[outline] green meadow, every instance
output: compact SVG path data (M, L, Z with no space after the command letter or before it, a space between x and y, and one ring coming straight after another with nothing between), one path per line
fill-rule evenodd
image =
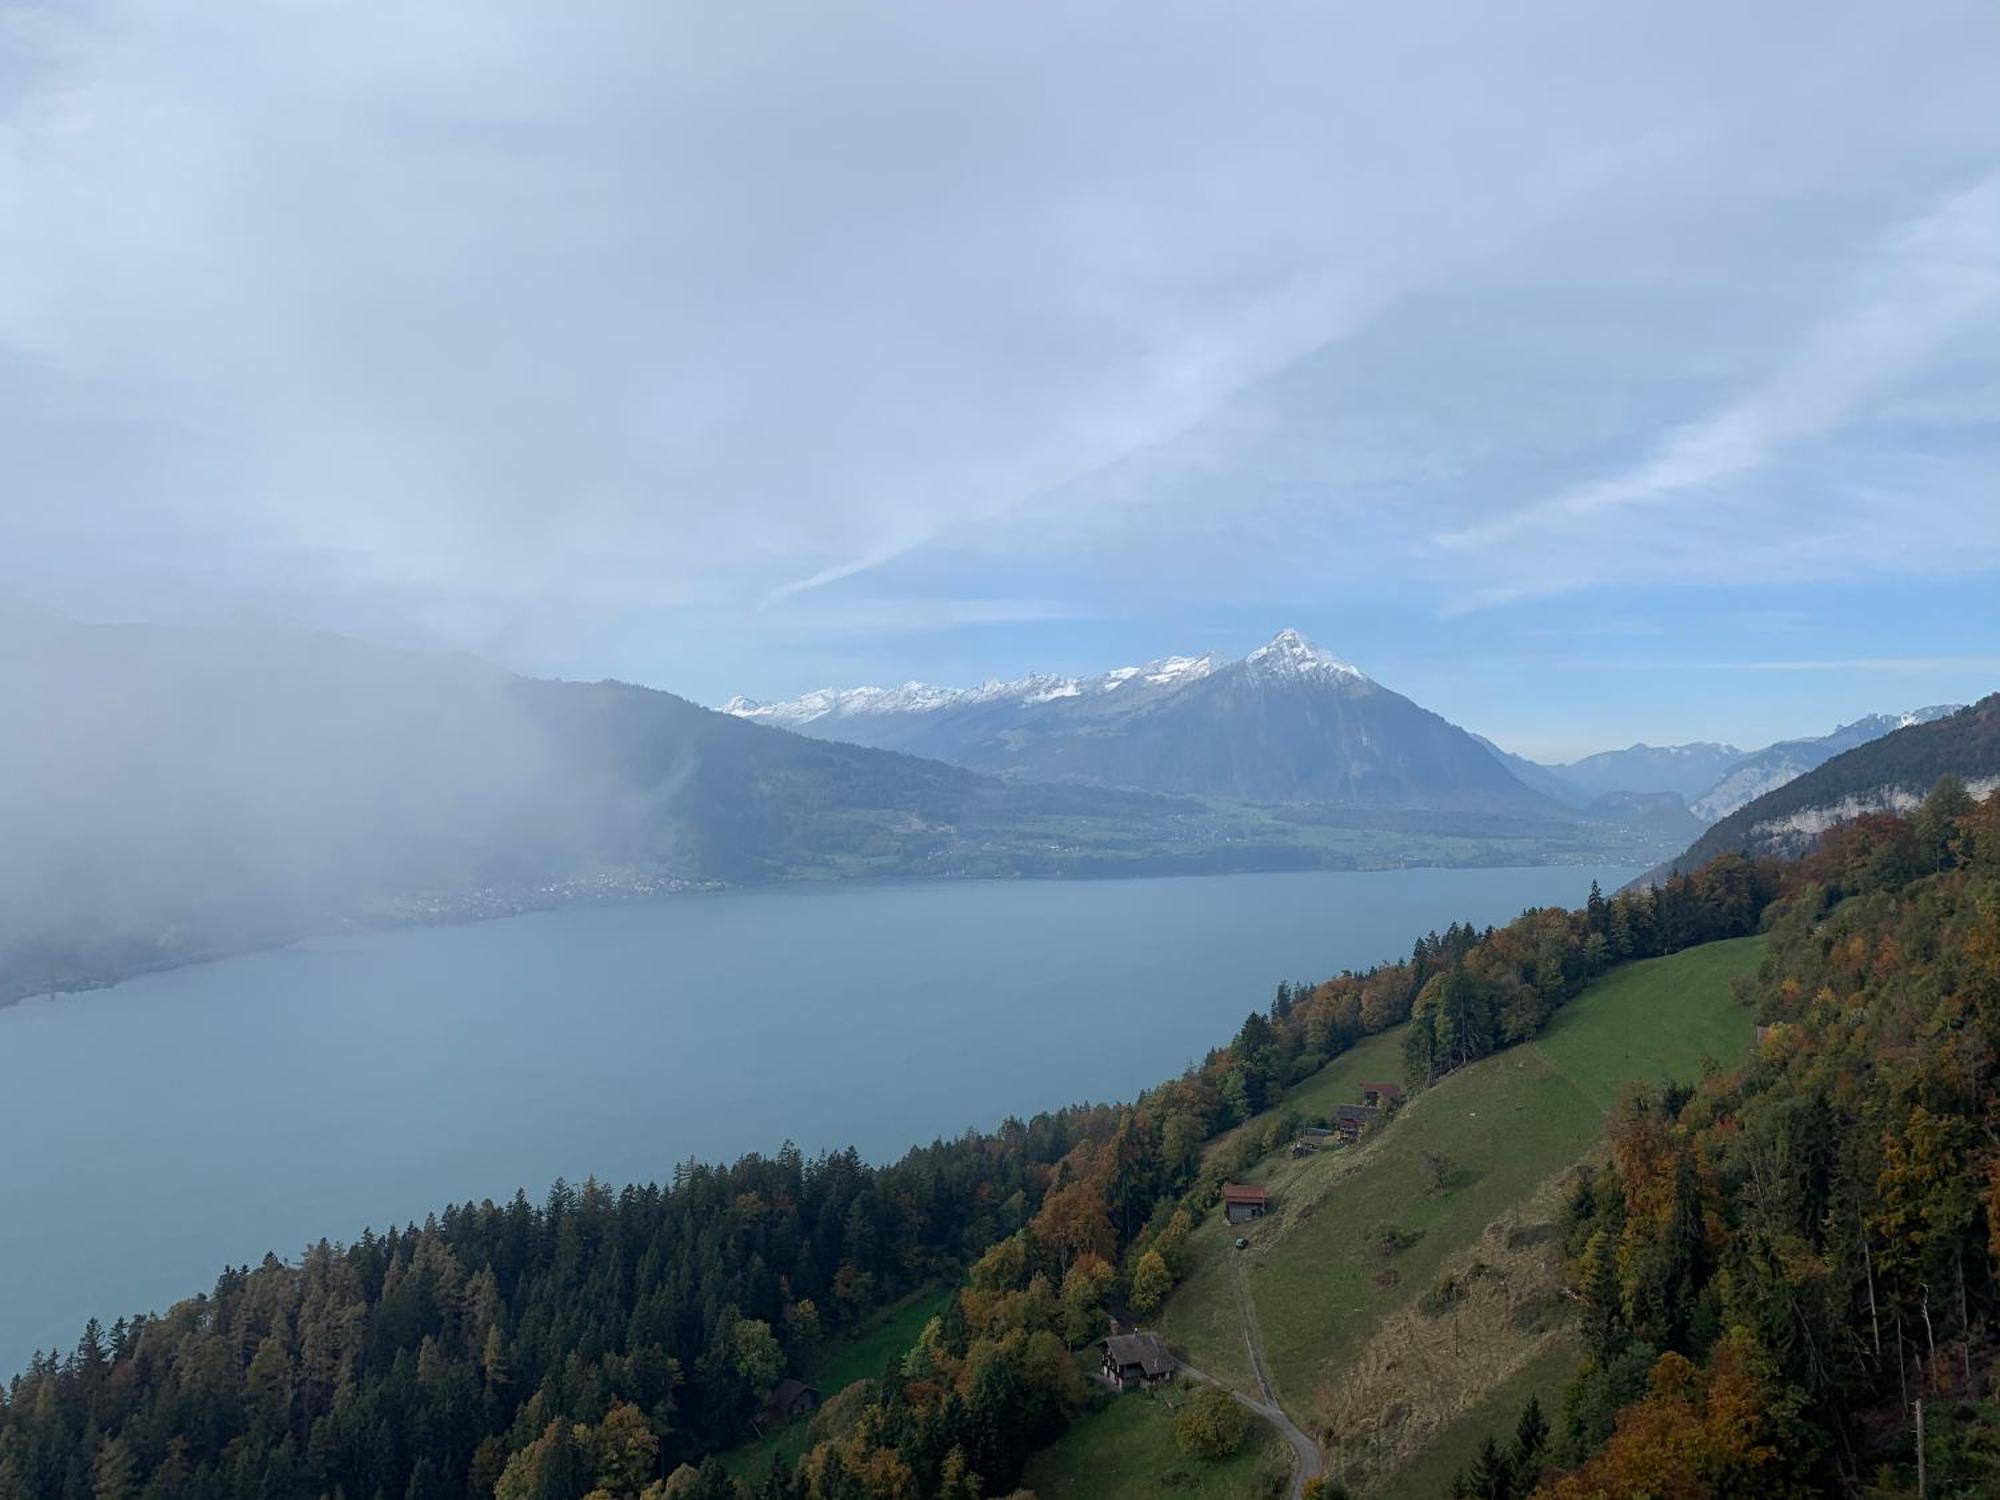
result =
M1240 1389L1251 1389L1235 1275L1241 1274L1279 1399L1299 1424L1333 1438L1330 1461L1350 1439L1371 1455L1358 1478L1373 1492L1422 1494L1422 1489L1380 1488L1399 1469L1448 1475L1490 1427L1510 1427L1525 1395L1560 1388L1566 1342L1530 1299L1547 1293L1549 1252L1521 1252L1497 1272L1480 1257L1505 1260L1504 1245L1546 1239L1548 1225L1524 1222L1548 1210L1549 1186L1600 1143L1607 1112L1630 1084L1694 1080L1707 1058L1727 1066L1748 1053L1754 1035L1751 1017L1733 998L1730 981L1756 967L1763 940L1748 937L1628 965L1592 985L1560 1011L1542 1037L1480 1061L1418 1095L1369 1141L1295 1161L1278 1152L1248 1175L1273 1189L1273 1212L1248 1230L1249 1249L1232 1249L1237 1233L1213 1214L1190 1240L1191 1270L1162 1315L1162 1330L1193 1363ZM1411 1309L1447 1270L1460 1274L1477 1261L1484 1274L1506 1274L1514 1317L1436 1357L1415 1346L1427 1325ZM1399 1076L1399 1031L1372 1039L1287 1095L1282 1105L1312 1111L1355 1097L1362 1080ZM1364 1431L1353 1405L1358 1370L1384 1382L1398 1369L1423 1371L1396 1414L1412 1452L1400 1453L1395 1437ZM1384 1254L1382 1231L1394 1229L1403 1248ZM1448 1162L1441 1190L1425 1158ZM1424 1411L1425 1394L1435 1393L1438 1409Z

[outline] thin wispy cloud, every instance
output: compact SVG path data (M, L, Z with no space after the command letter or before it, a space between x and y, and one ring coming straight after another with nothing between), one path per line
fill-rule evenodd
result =
M1080 621L1098 617L1100 612L1072 600L1021 598L870 598L850 601L819 601L771 620L768 626L774 636L804 638L825 635L909 634L981 626L1037 624Z
M1764 466L1793 445L1842 423L1872 398L1905 380L1948 341L2000 305L2000 173L1948 198L1935 211L1893 235L1868 300L1815 329L1792 358L1759 387L1707 418L1677 430L1637 467L1608 479L1587 483L1542 502L1439 536L1443 546L1470 549L1594 520L1623 509L1657 504L1718 486Z
M1038 623L913 609L899 600L1028 600L1079 616L1145 617L1166 646L1187 613L1331 607L1424 630L1468 610L1578 592L1944 576L1998 560L1994 205L2000 16L1986 0L1940 0L1921 29L1876 6L1804 29L1792 9L1547 0L1471 13L1439 0L1371 11L1286 1L1244 12L1123 0L1071 14L1033 7L675 7L614 0L573 15L518 0L271 9L229 0L0 4L0 593L97 618L271 618L481 651L546 671L647 673L699 691L736 691L751 655L822 620L879 621L878 677L899 676L919 636L978 628L1022 654Z

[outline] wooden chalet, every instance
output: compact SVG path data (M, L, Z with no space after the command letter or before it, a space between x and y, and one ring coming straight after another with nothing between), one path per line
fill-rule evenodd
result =
M1325 1127L1305 1127L1291 1146L1291 1155L1295 1160L1316 1152L1333 1139L1333 1131Z
M1368 1105L1386 1108L1400 1102L1403 1098L1404 1090L1399 1084L1392 1082L1375 1082L1361 1084L1361 1092L1364 1102Z
M795 1378L788 1377L777 1384L770 1401L759 1413L759 1424L768 1429L807 1415L820 1404L821 1394L817 1388Z
M1269 1191L1262 1186L1234 1184L1226 1184L1221 1191L1227 1223L1241 1224L1263 1216L1269 1207Z
M1336 1107L1334 1131L1343 1142L1351 1143L1359 1139L1362 1133L1381 1118L1381 1111L1373 1106L1341 1104Z
M1101 1373L1106 1380L1124 1390L1158 1386L1170 1380L1176 1368L1175 1362L1157 1335L1150 1333L1113 1334L1100 1342L1102 1354Z

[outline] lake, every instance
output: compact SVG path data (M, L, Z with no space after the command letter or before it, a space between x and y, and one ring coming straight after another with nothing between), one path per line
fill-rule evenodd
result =
M1452 921L1503 922L1527 905L1580 905L1593 878L1614 890L1633 870L1576 867L1247 875L1123 881L878 884L710 894L301 944L0 1011L0 1380L42 1346L72 1347L85 1319L156 1309L211 1286L220 1268L414 1219L451 1201L542 1194L553 1179L659 1180L684 1158L852 1145L882 1161L921 1141L1080 1100L1128 1098L1227 1041L1250 1008L1267 1006L1276 985L1406 955L1414 936Z

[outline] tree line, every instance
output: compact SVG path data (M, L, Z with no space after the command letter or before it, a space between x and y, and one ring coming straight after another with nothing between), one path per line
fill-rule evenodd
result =
M1752 929L1780 880L1774 867L1733 856L1656 890L1593 896L1582 911L1532 910L1497 930L1459 924L1417 940L1408 960L1280 989L1199 1065L1122 1106L1080 1106L931 1144L883 1167L847 1153L748 1156L727 1167L685 1163L664 1186L556 1185L544 1200L454 1206L421 1224L224 1272L212 1290L157 1315L89 1325L73 1352L39 1356L0 1399L0 1500L126 1500L130 1497L607 1500L672 1493L716 1500L745 1493L708 1458L743 1439L777 1381L815 1347L911 1289L944 1279L958 1292L904 1360L829 1402L806 1460L763 1476L749 1492L769 1500L1003 1494L1086 1401L1070 1352L1101 1334L1112 1304L1150 1313L1184 1271L1185 1240L1230 1177L1284 1137L1285 1120L1209 1152L1214 1137L1283 1104L1285 1091L1367 1036L1413 1019L1406 1059L1418 1085L1538 1030L1568 996L1609 965Z
M2000 795L1975 803L1947 777L1911 818L1875 814L1836 828L1786 874L1786 894L1768 913L1769 949L1752 987L1761 1040L1748 1065L1685 1088L1636 1089L1615 1114L1607 1165L1580 1177L1568 1209L1567 1258L1587 1355L1533 1464L1510 1464L1506 1444L1492 1442L1457 1491L1486 1500L1596 1500L1641 1493L1967 1497L2000 1494L2000 1014Z

